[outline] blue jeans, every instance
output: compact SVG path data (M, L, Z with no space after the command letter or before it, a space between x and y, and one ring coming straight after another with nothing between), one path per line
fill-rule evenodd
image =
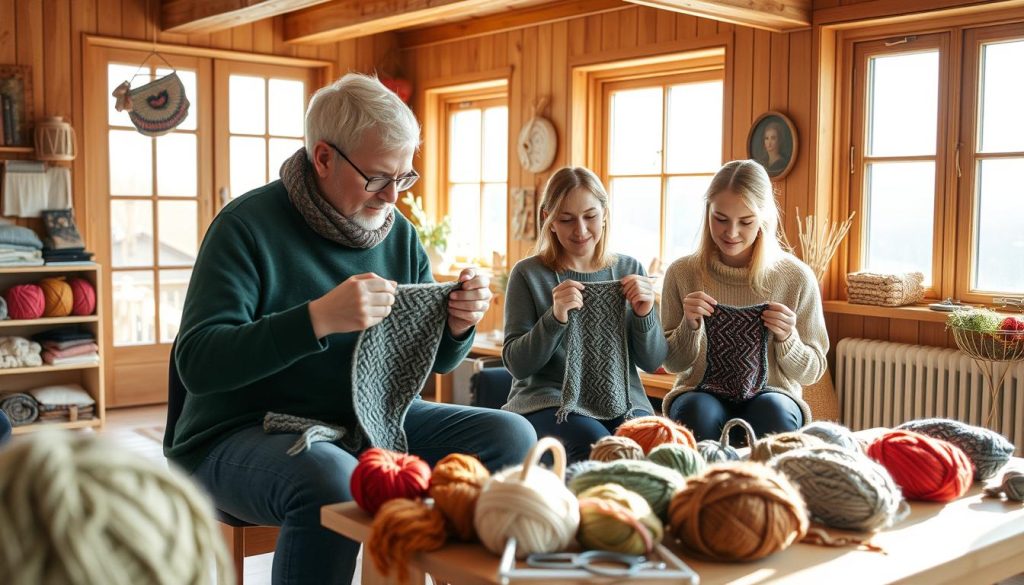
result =
M560 440L566 449L567 459L567 464L589 459L591 446L601 438L611 435L624 420L623 416L607 420L602 420L579 414L570 414L564 422L560 423L556 422L556 413L558 408L552 407L529 413L523 416L533 425L538 437L551 436ZM633 417L644 416L652 413L635 408L632 412Z
M688 391L675 398L670 406L669 418L685 425L691 430L698 441L708 439L719 440L724 423L733 418L742 418L750 424L759 438L767 434L798 430L803 424L803 414L798 404L787 395L776 392L764 392L742 403L732 403L705 392ZM734 427L730 435L730 441L733 446L745 445L745 436L740 429Z
M320 509L324 505L351 500L350 477L357 462L357 456L329 442L314 442L310 450L293 457L285 453L299 436L295 434L265 434L260 426L251 426L234 433L217 444L192 475L211 495L218 508L240 519L255 524L281 527L273 560L272 581L275 585L351 584L359 544L322 527L320 523ZM521 462L537 438L533 428L519 415L503 411L414 400L403 425L413 452L431 465L452 452L476 454L491 472Z

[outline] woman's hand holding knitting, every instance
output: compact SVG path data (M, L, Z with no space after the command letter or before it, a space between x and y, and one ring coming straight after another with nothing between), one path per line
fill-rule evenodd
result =
M703 317L712 315L718 302L714 298L702 291L696 291L690 293L684 297L683 304L684 320L689 328L694 331L700 328Z
M583 303L582 292L585 287L580 282L572 280L565 280L555 287L552 291L552 309L553 315L558 322L565 324L568 320L568 314L570 310L583 308Z
M767 328L775 335L775 341L784 341L788 339L795 328L796 320L796 315L790 308L780 303L770 302L767 309L762 312L762 318Z
M450 331L455 338L461 338L482 319L489 306L492 295L489 286L489 278L481 274L476 274L474 269L468 268L462 270L459 276L460 288L451 292L449 296L448 307L448 326Z
M629 302L635 315L639 317L645 317L650 313L654 306L655 295L653 290L652 279L639 275L629 275L622 278L620 282L623 287L623 292L626 298Z
M321 297L310 302L309 307L310 317L316 338L322 338L329 334L361 331L375 325L388 316L395 301L396 282L385 279L373 273L364 273L349 278Z

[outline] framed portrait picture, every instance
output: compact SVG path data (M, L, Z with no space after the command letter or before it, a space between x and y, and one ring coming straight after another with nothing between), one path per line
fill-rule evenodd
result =
M32 142L31 129L33 121L32 114L32 83L31 71L28 66L0 65L0 124L2 139L0 146L31 146Z
M794 125L788 117L778 111L769 111L759 116L752 124L748 136L747 153L749 158L758 161L766 170L773 181L782 179L791 171L797 157L798 149L798 136Z

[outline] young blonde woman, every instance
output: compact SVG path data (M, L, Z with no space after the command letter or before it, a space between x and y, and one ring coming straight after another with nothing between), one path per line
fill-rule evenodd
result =
M598 177L587 168L565 167L553 174L546 186L541 206L541 225L534 255L518 262L509 275L505 307L505 338L502 360L515 379L505 409L525 416L534 426L539 436L555 436L563 442L572 462L588 458L591 444L610 434L628 417L652 414L652 408L638 376L636 366L653 373L660 365L668 348L655 310L653 286L640 263L632 257L608 253L609 208L608 196ZM564 402L563 389L567 365L566 342L570 311L583 308L585 287L617 280L629 306L623 306L628 358L625 408L616 412L593 412L599 408L583 409ZM581 394L608 392L606 387L582 387ZM579 403L601 402L600 398Z
M670 349L664 367L677 375L676 387L664 398L663 409L667 416L688 426L699 440L717 439L726 420L743 417L759 435L797 429L811 420L809 408L802 398L802 386L815 382L825 373L829 342L825 326L818 282L807 265L783 249L778 233L779 214L770 180L764 167L751 159L726 163L714 177L705 195L705 210L700 243L695 254L678 259L667 269L661 303L662 321ZM705 320L714 319L719 304L735 308L766 304L759 318L767 329L767 389L741 400L703 389L708 362Z

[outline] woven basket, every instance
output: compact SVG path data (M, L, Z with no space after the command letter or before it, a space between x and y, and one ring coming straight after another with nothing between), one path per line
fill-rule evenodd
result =
M953 326L952 329L955 341L959 349L973 358L1001 362L1015 361L1024 359L1024 331L1001 330L986 332L965 329Z

